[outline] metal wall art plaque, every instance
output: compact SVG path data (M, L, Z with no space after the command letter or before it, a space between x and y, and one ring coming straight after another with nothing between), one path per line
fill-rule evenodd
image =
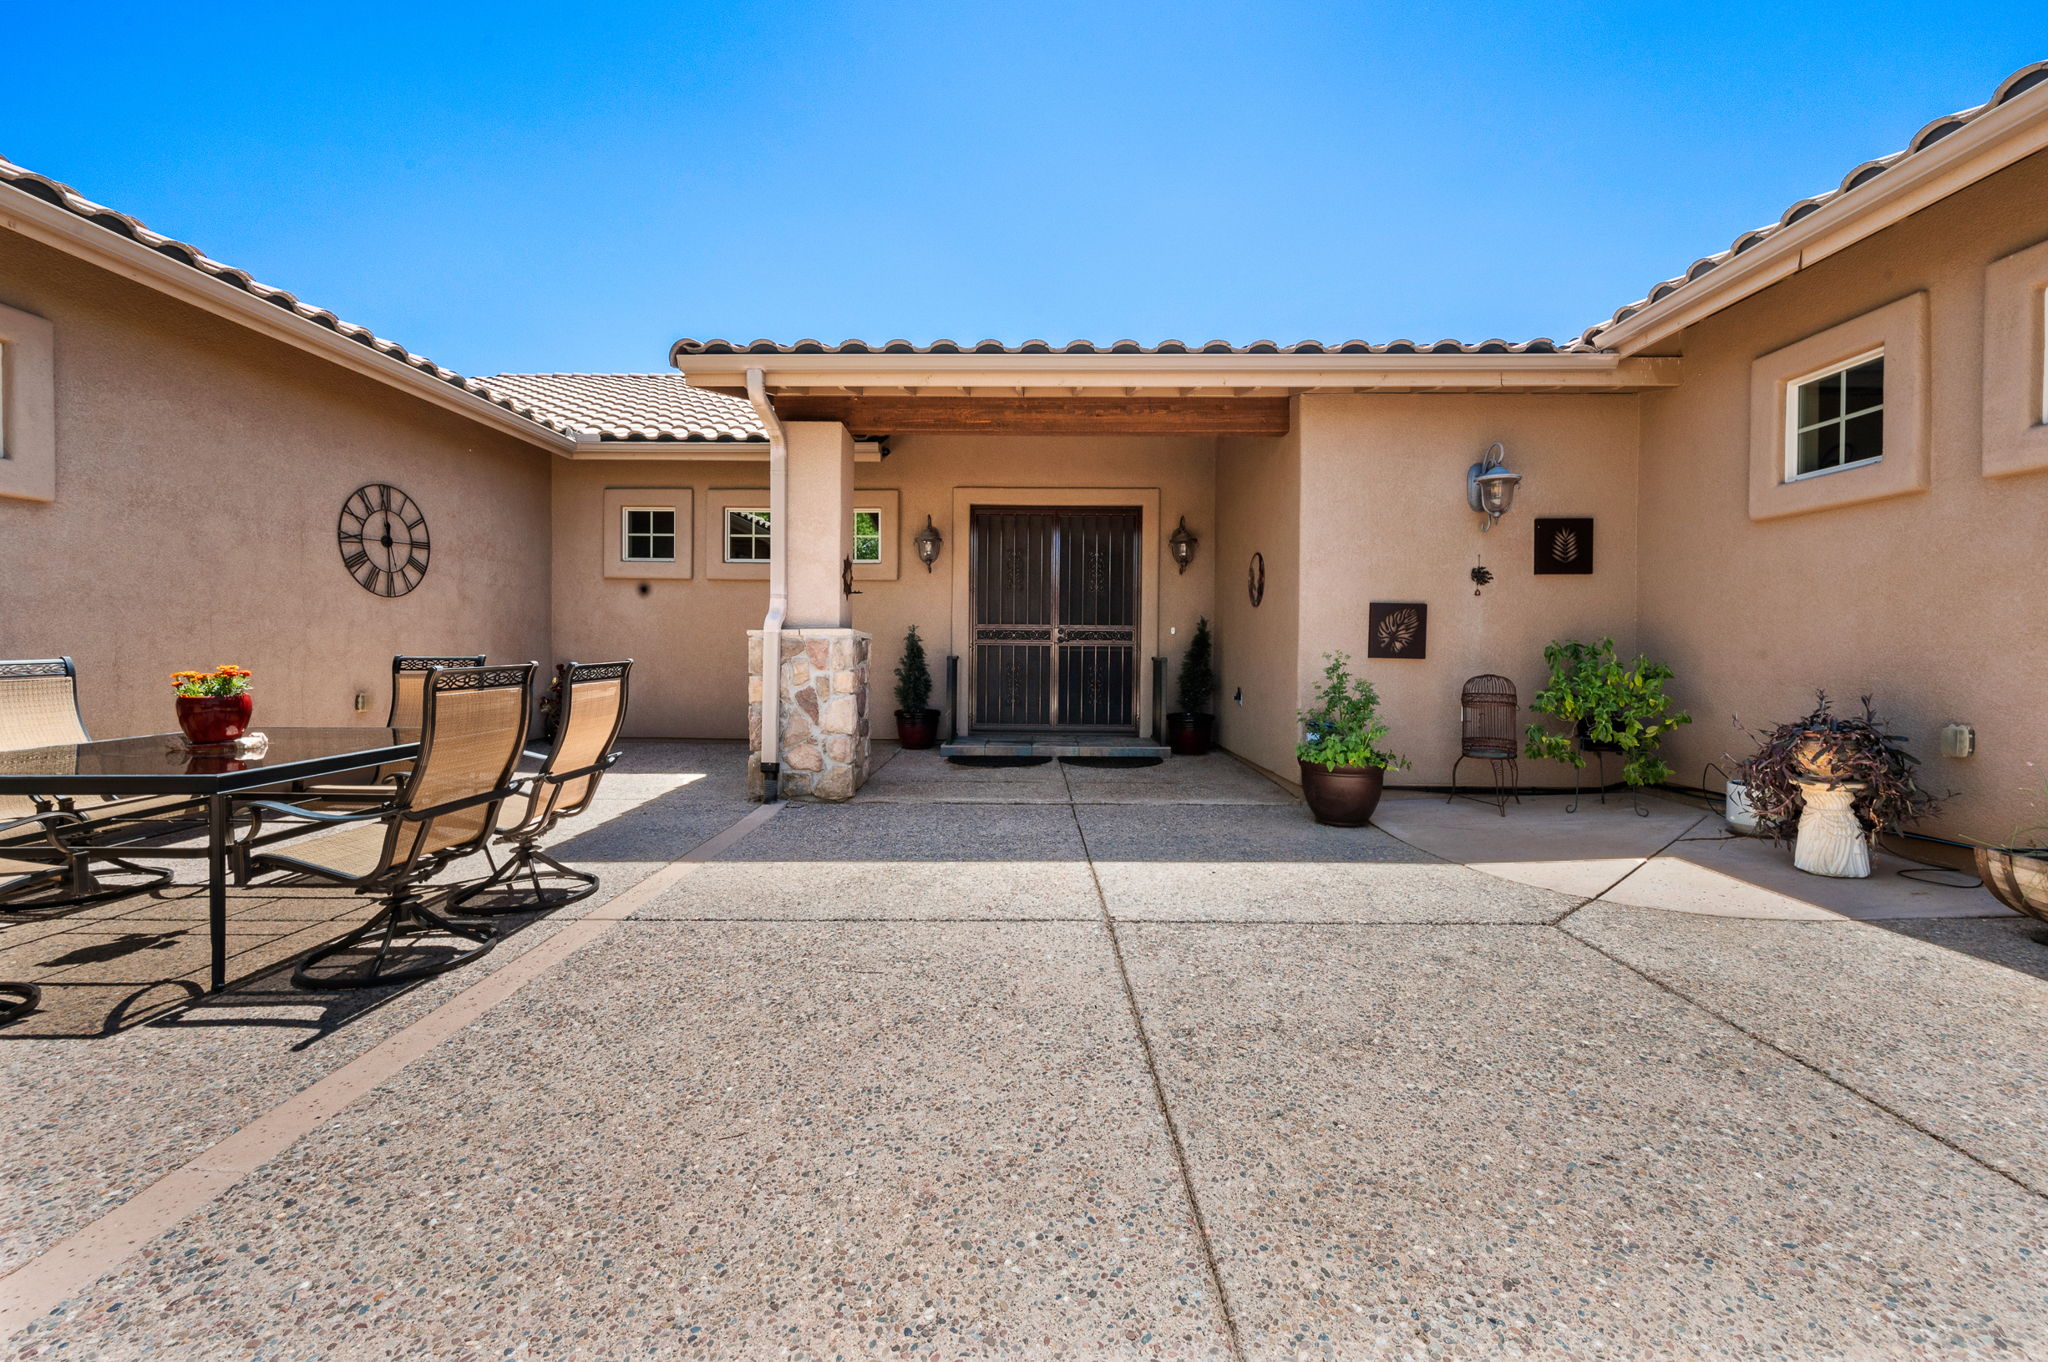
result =
M1256 551L1251 557L1248 572L1248 593L1250 604L1255 608L1261 604L1265 588L1265 567L1262 553Z
M1587 575L1594 571L1594 520L1589 517L1567 518L1539 518L1534 519L1534 572L1538 575L1568 574Z
M1373 602L1369 605L1367 658L1422 659L1426 657L1428 607L1425 603L1405 602Z

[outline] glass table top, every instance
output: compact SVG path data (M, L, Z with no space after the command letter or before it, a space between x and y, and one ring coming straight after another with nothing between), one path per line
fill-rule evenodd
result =
M207 790L263 782L280 778L341 771L416 755L419 730L382 727L268 727L255 730L268 738L268 747L260 752L227 746L192 748L175 732L0 752L0 791L66 793L134 788Z

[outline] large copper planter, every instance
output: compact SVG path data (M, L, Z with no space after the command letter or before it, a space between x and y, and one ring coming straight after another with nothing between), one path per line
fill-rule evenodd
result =
M1985 886L2000 902L2017 911L2048 922L2048 855L2011 850L1977 847L1974 852L1977 871Z
M1346 767L1328 768L1318 763L1298 761L1305 800L1317 823L1339 827L1362 827L1367 825L1383 794L1384 769L1379 767Z

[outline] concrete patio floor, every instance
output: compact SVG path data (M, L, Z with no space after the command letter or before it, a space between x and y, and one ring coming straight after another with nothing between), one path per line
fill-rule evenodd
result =
M954 768L925 753L896 753L850 805L749 806L733 745L641 743L559 848L606 879L595 899L526 924L479 964L397 994L335 1002L294 993L263 967L302 932L338 932L354 908L269 890L237 898L251 972L223 999L169 1002L109 1034L78 1024L106 1000L80 991L67 1022L0 1029L10 1135L0 1161L0 1301L11 1356L82 1358L1565 1358L1933 1358L2048 1354L2048 945L1982 893L1881 872L1866 882L1817 881L1679 800L1563 812L1552 797L1509 809L1393 794L1373 830L1319 828L1285 791L1224 755L1148 768ZM80 990L172 986L189 950L190 886L58 922L0 925L0 954ZM132 947L58 965L96 937Z

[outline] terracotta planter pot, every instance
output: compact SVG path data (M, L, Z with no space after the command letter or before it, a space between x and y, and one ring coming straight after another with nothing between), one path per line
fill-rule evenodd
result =
M1179 712L1166 714L1166 728L1168 744L1173 754L1184 756L1200 756L1209 754L1214 742L1215 720L1212 714L1192 712Z
M253 693L245 693L229 696L176 697L176 712L179 724L189 743L196 746L226 743L240 738L249 730L253 708Z
M934 709L916 711L895 710L895 716L898 738L903 748L914 750L929 749L937 744L940 712Z
M2048 853L1978 847L1974 852L1977 871L1985 886L2000 902L2017 911L2048 922Z
M1339 767L1331 770L1318 763L1299 761L1304 797L1316 822L1335 827L1362 827L1367 825L1383 794L1384 769L1377 767Z

